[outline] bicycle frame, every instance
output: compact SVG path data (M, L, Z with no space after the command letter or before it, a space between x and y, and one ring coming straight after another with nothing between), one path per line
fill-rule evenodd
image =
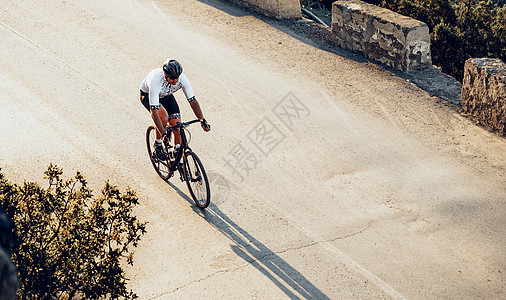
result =
M166 127L166 131L169 135L169 141L173 130L174 130L178 131L181 137L181 144L175 156L174 160L170 165L170 178L177 169L180 160L186 150L192 150L189 146L185 131L184 129L190 125L191 124L198 122L200 122L200 120L192 120L192 121L181 123L183 122L177 122L177 124L171 127Z

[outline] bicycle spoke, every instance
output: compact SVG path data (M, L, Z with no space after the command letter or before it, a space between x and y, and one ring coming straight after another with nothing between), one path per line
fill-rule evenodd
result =
M157 158L154 149L154 145L156 138L156 130L153 125L147 128L146 136L146 140L148 153L153 166L158 174L162 179L167 180L171 175L169 163L168 161L162 161Z
M185 163L186 181L191 195L195 202L199 207L204 208L209 205L210 197L210 192L207 177L200 161L196 155L190 151L185 154L186 158Z

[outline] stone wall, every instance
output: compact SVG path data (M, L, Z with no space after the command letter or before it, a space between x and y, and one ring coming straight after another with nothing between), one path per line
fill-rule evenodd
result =
M301 8L299 0L229 0L229 1L262 13L268 16L273 17L278 19L299 18L301 17Z
M429 27L424 23L416 20L393 12L383 8L357 0L340 0L333 3L332 14L332 23L331 30L337 44L346 49L361 53L367 57L404 71L420 69L432 66L430 48ZM301 18L301 8L299 0L229 0L229 1L278 19Z
M424 23L380 7L357 0L337 0L332 7L332 25L330 31L333 40L340 46L351 51L358 52L369 58L403 71L410 71L420 69L427 70L432 67L429 30L428 26ZM464 80L462 86L462 107L469 117L493 131L497 131L506 137L506 66L500 59L482 59L471 59L466 62ZM300 0L228 0L257 11L269 16L281 19L301 17Z
M429 27L424 23L416 20L393 12L383 8L357 0L340 0L333 3L332 12L332 31L338 44L342 47L351 51L360 52L368 58L384 63L392 67L405 71L420 69L432 66L430 48Z
M506 64L499 59L481 58L473 58L466 61L465 66L462 90L462 107L466 113L468 113L470 118L478 122L493 131L497 131L504 136L506 136Z

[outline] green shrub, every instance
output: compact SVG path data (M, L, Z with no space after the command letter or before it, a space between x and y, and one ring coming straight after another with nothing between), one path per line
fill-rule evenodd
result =
M465 62L468 58L477 57L499 58L506 61L506 14L505 1L481 0L382 0L380 6L424 22L428 25L430 32L433 63L438 66L446 73L462 82ZM369 3L378 2L374 0L364 0Z
M18 299L55 299L58 295L65 294L71 299L76 296L88 299L96 299L106 297L112 299L124 298L133 299L138 297L126 288L127 279L121 266L123 260L133 265L131 248L136 247L145 231L145 224L140 222L132 214L133 207L139 203L134 191L127 189L125 194L121 194L117 187L106 182L100 197L94 198L84 176L79 172L72 178L65 180L61 178L62 170L51 164L44 173L50 187L45 189L32 182L26 182L22 185L10 184L0 171L0 203L12 222L11 246L12 260L17 269L19 282Z
M455 31L455 28L445 23L438 23L430 34L431 42L431 48L433 63L439 66L441 66L444 61L444 68L442 67L443 72L453 75L454 77L458 77L460 73L464 71L464 64L466 59L466 55L464 49L465 46L459 36L459 33ZM450 51L447 49L453 49Z

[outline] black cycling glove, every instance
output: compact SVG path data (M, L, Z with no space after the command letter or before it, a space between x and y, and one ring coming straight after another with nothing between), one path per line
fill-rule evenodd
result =
M211 128L211 127L208 122L207 122L205 118L201 120L201 124L202 128L210 130Z

